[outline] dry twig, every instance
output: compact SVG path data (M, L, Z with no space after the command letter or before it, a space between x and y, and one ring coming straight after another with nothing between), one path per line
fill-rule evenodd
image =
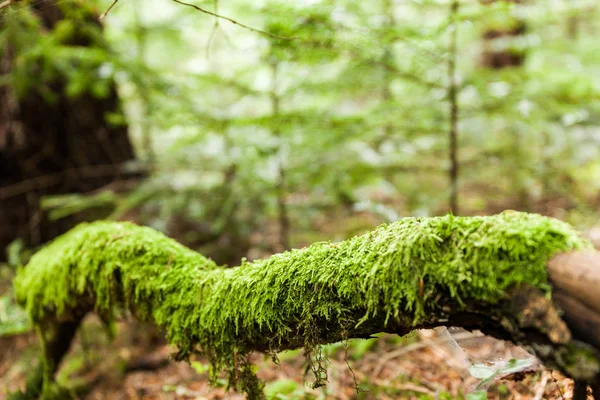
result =
M537 385L535 395L533 399L534 400L542 400L545 393L548 381L550 377L547 371L543 371L542 378L539 384Z

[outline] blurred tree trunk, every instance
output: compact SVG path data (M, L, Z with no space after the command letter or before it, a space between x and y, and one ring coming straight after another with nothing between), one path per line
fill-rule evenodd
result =
M523 65L525 58L525 52L512 46L519 37L525 35L527 27L525 21L517 17L513 17L501 22L493 21L483 34L483 51L481 61L482 66L494 69L500 69L510 67L517 67ZM480 0L485 4L490 5L502 1L510 3L520 4L522 0Z
M273 128L273 135L278 139L277 158L277 186L276 190L277 194L277 210L279 226L279 244L284 251L290 248L290 233L291 227L287 204L286 202L287 190L286 167L284 161L282 143L282 133L280 128ZM277 84L279 68L280 63L275 57L271 63L272 79L272 85L270 93L270 97L272 117L278 119L281 114L281 109L280 105L281 99L277 92Z
M580 23L579 16L577 15L571 15L567 20L567 33L569 38L575 40L578 38L579 34L579 27Z
M0 260L4 259L6 246L17 238L23 238L28 245L40 245L70 228L77 221L74 216L52 222L40 206L40 199L46 195L89 192L113 183L125 174L123 170L124 163L134 159L134 151L128 137L127 126L123 124L109 124L106 119L107 115L121 115L120 104L113 80L109 82L108 89L103 95L93 94L88 90L75 95L67 95L68 77L56 74L41 85L34 85L24 93L16 93L11 84L0 87ZM106 50L106 45L102 38L102 28L95 13L84 5L73 1L33 3L29 6L14 4L0 20L3 32L28 6L30 14L40 22L38 38L52 34L59 22L68 20L73 28L70 35L60 44L74 49L79 48ZM8 76L20 60L36 43L14 44L9 36L8 44L0 48L0 76ZM36 59L33 71L43 72L54 67L54 57ZM102 63L98 62L89 73L99 75ZM75 65L77 69L93 68L83 62Z
M448 64L448 72L449 84L447 93L449 104L449 118L450 116L448 138L449 142L448 155L450 161L449 178L450 193L449 200L450 211L455 215L459 215L459 181L458 140L459 135L458 128L459 115L458 98L458 85L456 72L457 56L457 32L458 26L457 19L459 8L459 0L453 0L450 4L450 19L452 26L450 33L449 53Z
M516 16L512 15L508 18L501 18L497 19L493 17L486 22L487 26L482 35L483 49L481 59L481 67L498 70L513 67L520 67L525 63L526 51L519 46L518 41L526 32L527 26L525 21ZM522 145L519 134L515 132L512 136L512 145L510 151L512 155L511 163L516 170L513 175L517 201L515 208L521 211L531 211L532 205L529 191L526 180L523 179L523 164ZM506 1L507 3L520 4L523 0L480 0L484 4L490 6L501 1Z

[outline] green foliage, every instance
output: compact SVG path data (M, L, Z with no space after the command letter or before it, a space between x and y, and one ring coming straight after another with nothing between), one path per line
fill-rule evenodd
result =
M265 387L265 394L267 399L280 400L289 400L294 399L305 398L306 396L304 391L302 385L291 379L281 379L268 383Z
M233 376L246 377L237 382L245 391L259 393L261 384L254 380L250 364L245 359L252 346L263 342L272 353L289 346L304 346L317 358L315 368L320 371L319 351L313 353L313 348L321 343L345 339L345 330L376 321L409 320L415 325L426 322L428 313L441 307L439 296L444 293L460 305L472 303L494 303L502 299L506 289L524 283L549 291L545 262L556 253L584 248L589 244L565 223L538 215L509 212L490 217L467 217L407 218L340 243L323 242L229 269L219 268L215 263L153 230L128 223L99 222L80 225L34 255L15 281L17 297L35 324L40 326L68 317L85 305L107 320L113 319L123 310L130 309L138 318L150 320L166 331L170 342L179 347L178 358L186 358L197 346L210 358L213 380L222 369L228 369Z
M268 16L265 29L269 32L282 37L293 38L289 40L273 39L270 44L271 50L271 55L279 61L296 62L308 62L319 63L330 60L335 57L337 49L335 45L335 25L330 16L333 7L325 5L309 8L272 3L265 11Z
M206 365L206 364L196 361L192 361L190 364L196 373L201 374L205 373L209 371L209 366Z
M165 232L172 216L205 223L216 236L230 229L242 238L261 237L260 248L279 212L277 204L287 204L293 244L314 229L314 221L341 209L347 213L372 215L379 222L409 215L424 216L446 214L448 193L448 6L445 1L397 2L313 1L303 4L278 1L213 3L218 12L292 40L282 40L239 28L171 2L149 0L144 5L117 6L103 21L112 50L88 50L64 44L79 26L76 16L60 23L52 32L39 32L39 22L29 14L10 20L4 34L36 45L23 52L24 67L52 61L69 82L69 93L103 93L102 82L94 73L119 80L119 93L127 105L127 121L120 115L106 116L113 123L128 123L141 157L153 162L150 178L132 193L115 197L115 218L135 207L139 220ZM461 4L458 19L459 140L460 192L464 214L487 214L510 208L568 218L570 214L594 213L600 173L599 162L597 62L598 45L588 33L598 24L583 15L590 0L576 0L557 9L540 2L524 5L498 1L489 6L475 1ZM510 26L519 20L527 25L526 37L494 44L526 52L524 66L493 71L481 66L482 37L487 30ZM47 91L27 67L15 71L14 84ZM95 207L97 199L82 196L75 206L54 210L53 215L64 215ZM578 38L567 37L563 27L575 14L582 33ZM111 2L103 1L98 8L106 9ZM273 98L277 98L278 112L273 111Z
M355 360L361 359L376 343L378 339L374 338L372 339L352 340L348 345L348 352L351 358Z
M75 4L70 0L57 3L55 12L64 14L64 18L51 27L35 15L26 2L10 7L2 19L2 27L5 38L0 44L3 48L10 48L10 52L14 59L10 75L10 84L18 97L35 94L41 96L50 103L55 101L57 96L64 93L56 93L55 88L58 83L66 83L64 95L71 98L80 97L87 94L97 98L105 98L110 95L111 88L114 83L113 67L107 44L102 35L101 26L96 20L96 14L89 4Z
M511 359L499 368L484 364L475 364L470 366L469 372L472 376L481 380L473 392L467 395L467 400L487 400L487 392L484 388L492 382L494 378L504 375L508 375L525 370L525 369L530 368L535 361L532 359Z
M16 303L13 289L10 284L17 267L23 265L24 255L22 251L22 243L15 241L9 247L7 252L8 264L4 264L0 263L0 337L13 335L23 333L29 331L31 327L30 321L26 312Z
M29 331L30 327L30 324L28 316L14 301L11 295L12 293L7 294L9 295L0 295L0 337L17 334Z
M83 23L83 15L90 12L93 2L75 8L68 2L59 2L68 16L51 31L41 29L41 22L19 3L7 9L0 44L11 43L18 51L18 68L7 78L20 94L33 89L50 100L54 95L48 82L56 78L67 80L67 94L105 96L111 78L119 80L121 97L126 101L128 122L140 155L155 154L153 174L143 188L120 200L116 216L135 206L143 222L163 230L170 216L181 214L189 220L208 222L213 232L222 232L224 224L246 236L264 232L277 213L277 200L288 203L294 237L311 230L312 221L341 206L353 211L366 205L385 206L398 215L438 215L447 212L447 92L448 8L445 1L398 2L383 0L361 4L354 1L312 1L304 5L280 1L215 3L221 13L294 40L281 40L244 30L168 1L150 0L144 5L117 6L103 21L108 35L104 39L97 23ZM508 207L544 213L593 212L600 174L598 144L599 91L596 83L598 44L589 33L597 28L596 8L589 7L591 0L576 0L557 9L542 2L524 5L498 1L490 5L468 1L460 6L458 55L461 191L464 214L495 212ZM496 45L517 47L526 54L524 66L491 71L480 65L482 37L486 30L509 27L518 20L527 24L527 36ZM570 38L564 28L574 16L582 34ZM94 46L75 46L69 41L83 32ZM281 105L278 114L271 111L270 96L275 91ZM113 123L125 123L122 115L106 116ZM233 179L224 179L230 167L238 169ZM277 78L272 77L268 68L278 62ZM220 205L226 202L233 218L227 218ZM286 172L283 186L278 180L278 169ZM106 9L111 2L99 1L98 10ZM72 207L62 211L76 213L86 207ZM558 211L547 206L558 202Z
M49 196L44 197L41 201L41 208L49 211L48 214L50 219L60 219L81 211L88 211L92 209L112 208L117 200L116 196L112 191L99 192L98 195L90 197L79 194L73 194Z
M185 188L197 195L185 203L188 217L214 221L214 204L232 196L212 197L205 184L234 165L240 167L236 179L228 184L240 206L235 208L236 223L256 233L276 214L275 200L282 197L292 204L290 215L303 217L292 228L295 234L307 230L310 217L322 215L340 204L357 206L370 201L392 208L399 215L434 215L447 212L447 167L448 81L446 68L448 45L448 7L445 1L397 2L383 0L365 3L316 1L306 5L275 1L254 5L241 2L219 3L220 13L243 16L264 30L295 39L281 40L235 28L223 22L215 29L212 22L186 10L171 6L162 18L145 9L141 31L120 22L129 14L115 12L115 27L107 26L116 46L133 45L142 31L152 36L145 46L150 79L127 79L135 85L155 86L148 95L159 108L145 119L159 130L152 136L161 161L153 187L164 202L189 196L164 185L164 180L178 180L180 174L172 172L173 166L194 171L202 169L206 180L187 184ZM465 213L484 213L509 207L549 213L544 204L560 198L562 209L590 209L598 186L598 121L597 43L584 34L577 39L565 37L563 26L570 15L579 15L589 1L577 0L559 10L541 2L523 5L500 1L489 5L469 1L460 6L458 57L461 187ZM480 65L482 37L486 30L512 26L517 16L527 25L527 36L504 43L527 53L523 67L492 71ZM268 97L274 87L281 105L277 116L272 112ZM286 173L285 186L277 183L276 165L282 164ZM581 30L591 29L598 24L580 15ZM279 63L277 79L270 77L270 64ZM161 219L174 207L162 206Z
M484 390L478 390L472 393L468 394L467 393L466 399L469 400L487 400L487 392Z

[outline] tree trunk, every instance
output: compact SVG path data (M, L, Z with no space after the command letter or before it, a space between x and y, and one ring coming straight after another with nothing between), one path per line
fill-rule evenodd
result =
M45 242L66 231L78 221L74 216L52 222L40 206L42 196L71 193L86 193L100 188L125 176L124 163L134 159L134 152L124 124L111 124L107 119L108 115L121 115L121 108L113 79L102 77L102 69L111 69L108 63L101 61L89 61L59 54L36 56L30 49L39 46L38 39L58 36L55 28L69 26L72 30L58 41L63 48L74 50L81 49L106 51L106 44L102 39L102 28L96 15L82 3L73 1L13 4L0 19L0 27L8 32L8 44L0 49L0 75L9 74L23 68L29 68L26 75L11 76L14 84L0 87L0 196L0 250L17 238L23 238L28 245L35 246ZM92 85L102 78L104 87L101 93L84 90L74 94L67 92L71 78L62 73L59 62L69 65L80 73L89 74L88 84ZM32 35L31 24L27 25L22 18L26 12L39 23ZM31 81L26 90L16 88L24 76ZM23 40L22 32L10 29L19 24L19 28L28 29L29 37ZM4 251L0 251L0 259L4 259Z
M483 50L481 63L485 68L500 69L510 67L517 67L523 65L525 59L525 55L524 51L513 49L511 45L521 36L525 34L527 28L525 21L515 17L500 25L488 28L483 34ZM499 0L481 0L485 4L492 4ZM522 0L508 0L509 3L519 4Z
M487 27L482 36L483 48L480 62L482 67L497 70L523 66L526 54L524 49L520 48L517 42L526 32L527 26L524 20L514 16L504 19L495 20L493 15L485 22ZM512 155L510 162L514 166L513 181L514 190L518 196L516 208L521 211L531 211L531 200L528 186L522 179L523 162L522 147L518 133L513 132L510 151ZM498 0L479 0L484 4L488 5L499 2ZM507 2L518 6L523 0L507 0Z
M449 140L448 154L450 162L449 177L450 194L449 199L449 207L451 212L455 215L459 215L459 170L460 166L458 158L458 150L459 152L458 139L459 135L458 128L459 115L458 96L458 86L456 73L457 51L457 37L458 23L457 19L459 7L459 0L452 0L450 7L450 16L451 26L449 50L448 65L448 79L449 123L448 141Z
M286 204L287 191L286 168L283 155L282 134L280 128L273 128L271 133L277 138L278 144L276 156L277 158L277 184L276 191L277 217L279 225L279 245L285 250L290 249L290 233L291 227L287 203ZM276 120L280 119L281 109L280 105L281 99L277 92L277 84L280 62L276 60L271 62L272 84L270 92L271 112L271 116Z
M600 348L600 293L598 289L600 285L600 254L596 251L581 252L562 254L555 257L548 263L548 269L555 288L553 296L555 301L565 313L563 318L569 325L573 333L582 340Z

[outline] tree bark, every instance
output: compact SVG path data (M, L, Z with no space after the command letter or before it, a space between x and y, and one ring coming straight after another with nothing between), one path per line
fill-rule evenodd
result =
M73 96L67 93L69 78L59 72L41 84L35 84L24 93L17 93L12 86L0 86L0 229L0 260L4 258L4 247L17 238L23 238L28 246L37 246L66 231L81 219L72 217L51 221L39 204L45 195L91 192L127 175L124 165L135 158L125 124L109 124L106 118L108 114L121 114L121 106L114 82L109 82L107 94L99 96L86 91ZM73 49L80 48L106 50L106 44L102 39L102 29L97 16L84 5L74 1L50 2L12 5L0 19L0 26L4 29L11 18L18 19L17 12L26 7L40 23L39 38L53 34L58 24L66 20L73 24L73 33L60 44ZM10 75L16 67L19 55L28 55L29 48L37 44L19 45L9 36L8 44L0 49L0 75ZM32 69L31 79L36 79L42 70L55 70L59 55L55 59L41 57L29 65ZM75 59L63 60L59 60L74 65L94 77L102 64L90 66ZM51 94L41 92L45 87Z
M564 253L554 257L548 264L550 278L554 286L553 297L555 303L563 313L562 319L566 322L575 339L591 345L596 349L600 349L600 293L598 289L600 285L600 252L591 250L586 252ZM600 373L593 380L586 382L576 381L576 391L573 399L587 399L587 388L588 384L595 398L600 399L599 387L600 389Z
M548 267L550 278L555 288L553 294L554 301L565 313L563 317L576 337L600 349L600 290L600 253L595 251L559 254L549 262Z

